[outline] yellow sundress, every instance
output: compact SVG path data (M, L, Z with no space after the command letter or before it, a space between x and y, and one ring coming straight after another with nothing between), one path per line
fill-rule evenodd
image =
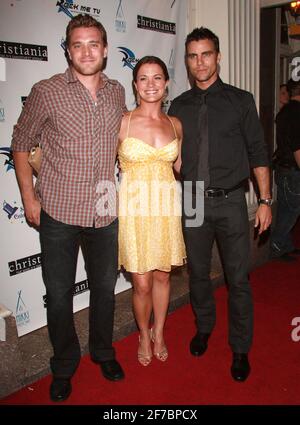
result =
M178 155L178 141L176 131L172 120L168 117L174 129L175 139L161 148L156 148L137 138L129 136L131 114L130 114L127 131L127 136L122 142L119 148L118 153L121 171L121 181L119 191L119 267L123 266L127 272L144 273L153 270L170 271L172 266L179 266L184 264L186 256L181 224L181 199L179 187L174 177L173 170L173 163Z

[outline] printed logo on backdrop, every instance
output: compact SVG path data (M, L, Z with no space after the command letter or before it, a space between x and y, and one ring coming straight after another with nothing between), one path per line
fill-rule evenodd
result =
M5 113L4 106L1 99L0 100L0 122L4 122L5 120Z
M174 61L174 49L171 49L170 55L167 68L168 69L169 77L174 81L175 74Z
M163 100L162 106L162 110L166 113L167 113L170 107L171 103L172 102L168 99L164 101Z
M66 50L66 41L62 36L61 40L60 45L65 52Z
M27 96L21 96L22 107L23 106L24 107L26 102Z
M125 47L118 47L119 51L119 52L123 54L123 60L122 58L123 66L123 67L127 67L126 66L133 70L136 64L136 63L140 60L136 58L134 53L129 49Z
M62 12L66 14L69 18L73 18L75 15L73 14L78 14L82 13L87 14L98 17L101 13L101 9L96 8L76 3L72 0L64 1L65 0L60 0L56 2L56 7L58 7L58 13Z
M20 259L12 261L8 263L9 273L10 277L18 274L23 273L36 268L41 267L41 253L40 253L38 254L37 254Z
M0 58L0 81L6 81L6 63L4 59L2 58Z
M3 157L1 156L1 160L2 158L4 159L3 164L5 168L6 166L6 172L7 172L14 168L13 156L12 151L10 147L0 147L0 155L2 155L3 155ZM2 164L2 161L1 162Z
M17 300L15 316L16 318L16 323L18 327L20 327L26 325L30 322L30 318L29 311L27 308L25 303L22 297L22 290L21 290L19 291L18 292L18 296Z
M85 292L90 289L89 288L88 280L87 279L82 281L74 284L73 296L76 296ZM43 304L44 308L47 308L47 297L45 294L43 297Z
M21 43L18 42L0 41L0 57L15 59L35 60L44 61L48 61L48 55L47 46Z
M25 221L25 214L23 206L17 206L17 204L15 201L11 203L9 203L4 200L2 210L6 215L10 223L21 222L19 223L24 223Z
M119 0L119 2L116 14L115 21L115 27L116 31L121 32L126 32L126 22L125 17L122 6L122 1L124 0Z
M137 15L137 28L141 29L154 31L171 34L174 35L176 34L176 23L169 22L156 19L148 17Z

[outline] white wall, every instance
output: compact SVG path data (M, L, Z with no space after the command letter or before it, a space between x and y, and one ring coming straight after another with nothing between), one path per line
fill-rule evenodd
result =
M196 27L205 26L217 34L220 40L221 62L220 76L225 82L229 82L229 44L228 15L228 0L189 0L188 21L189 31Z

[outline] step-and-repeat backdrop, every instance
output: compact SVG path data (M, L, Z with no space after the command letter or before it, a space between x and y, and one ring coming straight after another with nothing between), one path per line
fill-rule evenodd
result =
M146 55L155 55L160 57L167 65L171 79L166 109L171 99L187 89L187 81L184 63L184 43L187 25L187 0L63 0L1 0L0 9L0 199L1 207L0 216L1 238L0 273L0 302L12 311L15 316L19 337L46 324L46 297L41 275L41 256L38 232L27 224L15 176L14 165L10 148L12 131L33 84L65 70L67 66L64 54L65 29L70 19L78 13L87 13L102 22L107 31L109 52L105 73L110 77L118 80L124 85L126 92L126 101L128 109L134 109L134 99L132 91L132 70L139 59ZM82 255L79 254L76 281L74 287L74 312L87 307L89 302L89 293ZM121 272L117 283L116 292L122 291L130 287L130 283Z

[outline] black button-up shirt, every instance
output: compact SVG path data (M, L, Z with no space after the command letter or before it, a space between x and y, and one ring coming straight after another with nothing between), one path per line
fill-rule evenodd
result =
M294 152L300 149L300 102L295 100L291 100L288 104L284 106L278 114L276 118L276 128L277 144L276 157L279 165L290 167L294 167L298 168L296 161L294 157Z
M203 91L195 85L192 89L182 94L172 101L168 114L179 118L183 127L182 162L181 173L184 180L189 181L195 181L199 140L197 119L201 102L200 95L206 92L206 101L208 109L209 162L210 178L210 187L228 189L235 186L249 177L249 169L261 166L269 166L267 148L264 142L262 128L258 116L255 103L251 93L223 83L219 77L207 90Z

